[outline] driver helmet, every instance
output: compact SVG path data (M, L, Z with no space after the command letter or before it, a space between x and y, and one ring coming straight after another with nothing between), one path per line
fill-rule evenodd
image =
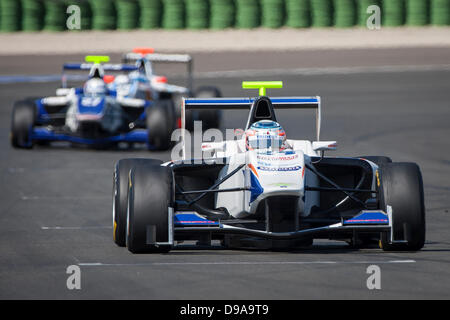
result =
M247 150L270 150L272 151L283 150L287 147L285 146L286 138L286 134L284 130L279 123L271 120L262 120L252 124L249 129L245 133L245 142Z
M148 79L145 74L142 73L138 71L133 71L129 73L129 79L133 81L138 81L136 82L144 83L148 82Z
M107 88L105 82L101 79L97 78L93 78L88 80L85 84L83 88L83 91L85 95L90 95L94 96L101 95L105 95L107 92Z

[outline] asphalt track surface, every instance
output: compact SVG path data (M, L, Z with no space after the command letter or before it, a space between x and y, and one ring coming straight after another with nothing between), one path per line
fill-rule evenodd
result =
M0 170L0 299L80 299L84 298L129 299L321 299L340 298L377 299L450 298L450 142L450 71L409 71L398 72L299 76L258 77L258 80L283 80L286 86L272 95L321 95L323 100L322 140L338 140L339 148L335 155L349 156L372 155L388 155L396 161L411 161L419 164L423 174L427 215L427 242L421 252L384 252L377 248L354 250L344 243L318 240L311 248L292 252L281 252L250 250L197 249L183 244L168 254L148 255L134 255L112 243L111 200L113 166L118 159L130 157L149 157L169 160L171 153L149 152L143 149L98 151L61 145L53 147L37 147L32 150L14 150L8 140L12 102L26 96L52 95L57 83L0 84ZM313 113L287 111L279 114L279 120L284 126L290 138L313 138ZM226 96L249 96L240 89L240 80L253 80L249 75L235 78L199 80L197 84L216 84ZM68 290L66 269L70 264L81 267L81 290ZM381 269L381 290L367 290L368 265L378 265ZM225 114L224 128L244 127L245 113L230 111Z

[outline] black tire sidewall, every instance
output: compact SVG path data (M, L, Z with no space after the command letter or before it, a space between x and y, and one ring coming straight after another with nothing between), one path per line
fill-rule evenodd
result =
M129 179L129 173L131 169L139 166L158 165L162 163L162 160L152 159L133 158L129 159L122 159L117 162L114 169L113 184L113 241L119 246L125 246L126 244L127 204Z
M172 246L168 245L158 246L146 244L147 230L147 225L154 225L156 228L156 242L168 242L168 208L173 206L173 176L170 168L164 166L150 165L152 166L139 167L133 168L130 173L130 179L128 195L127 226L127 244L128 250L134 253L163 252L168 252Z
M13 147L20 148L32 148L33 144L31 137L32 131L34 127L36 115L36 109L34 101L30 99L25 100L16 102L13 108L11 128L11 143Z
M388 250L402 250L415 251L419 250L423 247L425 240L425 214L424 197L422 176L419 167L414 163L389 163L381 166L379 171L380 177L380 208L387 211L388 204L392 207L393 230L394 240L408 240L408 244L390 244L387 234L383 234L381 241L383 249Z

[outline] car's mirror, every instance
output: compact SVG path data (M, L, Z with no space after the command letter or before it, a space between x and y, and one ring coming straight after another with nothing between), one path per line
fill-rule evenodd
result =
M337 149L337 142L335 141L315 141L312 143L312 147L314 151L328 151L328 150L332 151Z
M225 142L203 142L202 145L202 151L204 152L219 151L223 151L223 150L225 146Z

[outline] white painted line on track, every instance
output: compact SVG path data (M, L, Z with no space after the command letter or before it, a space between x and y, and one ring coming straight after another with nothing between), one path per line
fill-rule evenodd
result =
M111 199L111 197L109 196L78 196L80 197L74 196L29 196L23 195L22 197L21 195L21 200L27 201L46 200L100 200Z
M257 69L217 71L194 72L194 77L200 79L207 79L220 77L223 78L229 78L251 76L266 76L289 75L300 75L304 76L315 75L341 75L367 73L388 73L407 72L446 71L450 71L450 64L442 64L440 65L398 65L376 66L333 67L301 68L294 68L286 69L282 68L274 69ZM22 83L45 82L53 82L60 79L61 75L20 75L6 76L0 75L0 84ZM182 74L173 74L174 77L182 77Z
M405 65L383 66L367 66L345 67L312 68L273 69L257 70L254 69L244 70L216 71L212 72L201 72L195 73L195 78L205 79L221 77L222 78L228 78L247 76L266 76L289 75L314 76L315 75L342 75L368 73L389 73L408 72L441 71L450 71L450 64L444 64L442 65Z
M139 263L100 263L102 262L85 263L81 262L77 264L80 266L91 267L111 267L156 266L177 266L200 265L222 265L226 266L231 265L318 265L322 264L324 265L355 264L393 264L416 263L416 260L388 260L384 261L263 261L259 262L257 261L217 262L161 262Z
M110 226L74 226L70 227L56 226L51 227L47 226L43 226L42 228L41 226L41 230L80 230L99 229L112 229L112 227Z

